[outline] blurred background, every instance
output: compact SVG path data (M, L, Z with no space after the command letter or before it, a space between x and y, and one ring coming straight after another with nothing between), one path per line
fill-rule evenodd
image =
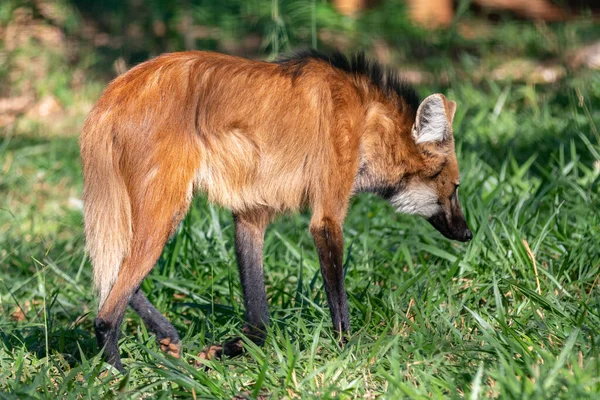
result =
M571 74L600 68L600 47L598 27L600 4L594 0L240 0L217 1L197 0L4 0L0 6L0 127L11 129L16 124L17 130L38 129L37 122L52 132L66 133L63 128L75 128L107 81L136 64L161 53L192 49L211 50L253 58L274 59L279 53L302 47L313 47L325 50L334 48L347 52L363 50L383 63L394 65L413 83L451 86L462 78L476 82L510 80L534 84L555 84Z

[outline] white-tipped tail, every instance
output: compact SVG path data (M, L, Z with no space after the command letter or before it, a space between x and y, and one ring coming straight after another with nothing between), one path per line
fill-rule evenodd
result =
M84 208L84 220L86 240L86 247L93 265L95 286L99 296L99 310L108 296L113 285L116 280L124 258L128 252L132 234L131 211L131 204L125 183L118 168L119 151L113 147L112 135L100 131L109 127L100 128L91 115L83 130L80 140L81 153L84 176L84 188L83 192Z

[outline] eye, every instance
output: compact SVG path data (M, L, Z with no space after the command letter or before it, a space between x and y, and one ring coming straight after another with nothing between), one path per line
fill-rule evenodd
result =
M445 160L431 176L429 176L429 179L433 180L437 178L442 172L444 169L446 165L446 161Z
M429 177L429 179L434 180L440 175L443 169L439 169L439 170L434 173L434 174Z

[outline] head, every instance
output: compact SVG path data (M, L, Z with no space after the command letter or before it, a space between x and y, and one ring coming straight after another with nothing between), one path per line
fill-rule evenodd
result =
M468 227L459 202L458 193L460 182L459 170L454 148L452 125L457 103L447 100L443 94L433 94L425 99L419 106L411 132L418 157L419 168L413 173L404 178L397 191L388 198L400 213L421 215L442 234L447 238L464 242L471 240L472 234Z

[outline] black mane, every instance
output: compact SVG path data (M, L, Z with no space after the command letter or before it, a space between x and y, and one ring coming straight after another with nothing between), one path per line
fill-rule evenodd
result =
M341 52L337 51L330 54L326 54L313 49L305 49L297 52L287 57L278 60L275 62L281 65L295 66L294 75L299 76L302 72L302 66L311 60L320 60L328 63L333 67L353 75L366 77L372 84L386 94L395 94L404 100L406 104L416 112L420 104L418 95L414 88L406 82L401 79L395 71L384 67L380 64L367 58L363 52L356 53L349 58Z

